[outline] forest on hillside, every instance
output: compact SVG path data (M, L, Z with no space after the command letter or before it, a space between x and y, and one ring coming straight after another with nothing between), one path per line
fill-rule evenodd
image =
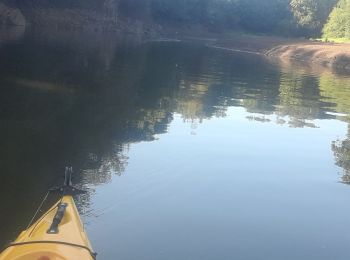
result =
M287 36L321 37L322 35L326 38L350 38L350 0L227 0L114 0L25 0L2 0L7 4L13 7L24 8L44 8L98 10L115 10L119 17L125 17L138 20L150 20L158 24L175 26L176 27L197 25L204 26L212 31L224 30L239 31Z

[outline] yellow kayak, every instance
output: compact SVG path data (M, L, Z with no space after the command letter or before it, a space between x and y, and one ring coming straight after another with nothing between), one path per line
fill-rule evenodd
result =
M96 255L93 251L91 245L85 232L77 209L72 196L68 194L64 194L59 201L40 218L26 230L22 232L14 242L8 245L0 255L0 260L91 260L96 259ZM61 190L72 190L70 186L66 186Z

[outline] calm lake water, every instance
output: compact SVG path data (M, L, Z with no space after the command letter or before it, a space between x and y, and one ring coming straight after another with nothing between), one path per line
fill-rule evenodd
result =
M7 38L0 41L0 199L1 205L0 224L0 244L4 244L14 238L25 227L48 188L61 182L64 166L71 165L75 168L75 184L89 190L88 194L77 198L77 203L92 243L100 259L149 260L172 259L312 260L349 259L350 227L350 136L350 77L343 73L336 74L326 70L298 65L277 63L257 55L214 49L197 42L143 41L139 39L122 39L114 35L47 34L23 33L7 34Z

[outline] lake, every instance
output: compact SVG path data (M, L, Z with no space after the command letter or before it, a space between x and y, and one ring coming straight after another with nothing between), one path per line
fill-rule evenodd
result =
M75 173L74 184L88 190L87 194L76 197L77 204L92 244L100 259L148 260L173 259L222 259L311 260L348 259L350 200L350 74L297 64L273 61L261 55L215 49L199 41L153 41L107 34L21 32L8 35L0 41L0 195L1 209L0 245L4 244L15 238L30 220L47 189L61 183L65 165L73 166Z

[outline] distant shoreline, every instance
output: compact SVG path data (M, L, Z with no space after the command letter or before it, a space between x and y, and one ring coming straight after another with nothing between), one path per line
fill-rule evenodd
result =
M234 32L221 34L209 32L202 27L177 28L165 27L148 29L142 28L132 31L133 25L127 27L123 27L123 30L108 33L113 34L125 35L131 33L146 41L196 41L204 44L209 47L228 51L241 52L252 54L263 55L269 58L279 60L283 62L290 61L302 62L309 65L313 64L335 70L340 70L350 75L350 43L331 43L307 40L300 38L286 38L273 36L255 35ZM22 26L1 27L0 34L7 36L4 38L18 38L22 36L27 29ZM47 31L47 27L33 26L28 29L39 29L54 34L56 30L62 32L58 28ZM102 32L87 30L91 33ZM69 31L78 32L74 30L66 30ZM81 30L82 33L87 31Z
M312 65L313 64L332 69L339 69L350 72L350 43L330 43L311 41L303 39L284 38L269 36L257 36L245 35L239 36L239 35L217 41L209 46L216 48L228 50L259 54L264 55L270 58L278 59L282 61L298 61Z

